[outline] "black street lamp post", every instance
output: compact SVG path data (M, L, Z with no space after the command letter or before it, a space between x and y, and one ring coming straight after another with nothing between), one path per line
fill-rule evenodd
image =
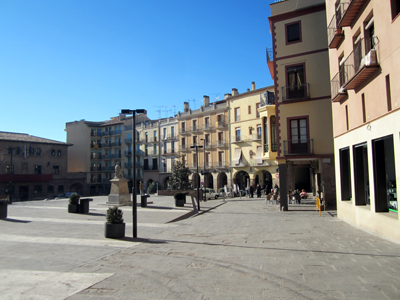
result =
M198 149L204 147L200 145L194 145L189 148L194 149L196 149L196 169L197 191L197 197L198 207L198 211L200 211L200 207L199 190L199 180L198 163Z
M132 164L132 206L133 238L137 238L137 198L135 189L136 179L136 150L135 119L136 114L142 113L146 113L146 110L142 109L131 110L127 109L122 109L121 112L123 114L132 114L132 157L133 155Z
M204 188L204 192L205 194L204 199L207 200L206 191L207 186L206 183L206 159L205 155L206 141L205 139L200 139L203 141L204 159L204 168L203 172Z

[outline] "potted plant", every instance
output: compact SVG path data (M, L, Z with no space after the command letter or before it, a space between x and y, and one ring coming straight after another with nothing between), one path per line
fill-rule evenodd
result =
M116 206L109 208L106 213L106 217L105 230L105 237L108 238L123 238L125 235L125 224L123 218L123 213L121 209L120 209Z
M70 195L69 199L68 212L71 213L79 213L79 199L80 199L79 195L75 194L71 194L73 195Z
M183 207L186 201L185 202L186 198L186 194L185 193L177 192L174 196L175 202L175 206L179 207Z

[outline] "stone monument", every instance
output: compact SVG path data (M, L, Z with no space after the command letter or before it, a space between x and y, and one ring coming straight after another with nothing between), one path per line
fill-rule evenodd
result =
M122 172L122 168L119 162L118 162L115 167L115 174L114 178L110 180L111 184L111 190L109 195L108 196L108 200L107 204L124 205L131 205L131 199L128 186L128 180L124 178L123 177Z

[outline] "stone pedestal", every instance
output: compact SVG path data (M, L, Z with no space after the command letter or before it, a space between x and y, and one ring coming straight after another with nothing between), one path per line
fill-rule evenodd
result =
M108 200L107 204L124 205L131 205L131 197L129 193L128 182L128 180L124 178L115 178L110 180L111 184L111 190L109 195L108 196Z

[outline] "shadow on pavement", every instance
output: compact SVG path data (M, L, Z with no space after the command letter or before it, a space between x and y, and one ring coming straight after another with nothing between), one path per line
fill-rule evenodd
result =
M2 219L0 220L9 222L22 223L29 223L33 221L27 221L15 219L6 218L8 219Z

